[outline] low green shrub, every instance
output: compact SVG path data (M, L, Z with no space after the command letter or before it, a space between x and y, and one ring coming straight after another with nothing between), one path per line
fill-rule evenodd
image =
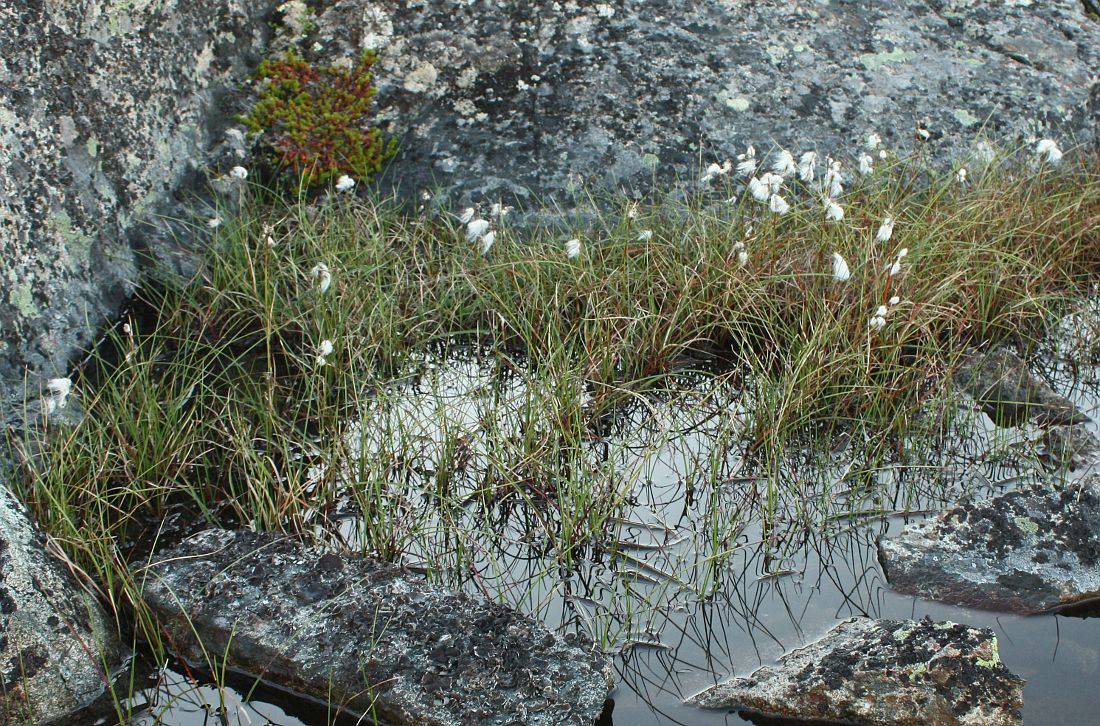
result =
M261 86L258 100L248 115L239 118L252 132L262 134L272 162L277 168L288 170L305 186L317 186L344 174L366 182L397 150L396 140L383 141L380 130L371 126L373 115L371 105L376 92L371 71L376 58L374 53L365 50L353 67L327 66L315 67L293 51L288 51L282 58L264 60L254 78Z

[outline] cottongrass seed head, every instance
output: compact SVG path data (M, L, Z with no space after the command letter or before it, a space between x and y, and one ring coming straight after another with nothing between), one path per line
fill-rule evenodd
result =
M347 175L343 175L338 178L334 188L339 192L348 192L355 188L356 183L354 179Z
M317 263L311 270L311 276L315 281L321 294L327 292L332 282L332 276L328 266L324 263Z
M581 252L581 243L580 239L575 238L568 240L565 244L565 251L568 258L576 258L580 256Z
M850 269L845 259L838 252L834 252L832 256L832 273L834 280L841 282L846 281L850 279Z
M1048 163L1052 165L1058 165L1063 158L1063 154L1058 145L1054 140L1046 138L1039 141L1035 148L1035 154Z
M880 243L884 243L890 240L893 234L895 221L892 216L887 216L881 224L877 231L875 239Z

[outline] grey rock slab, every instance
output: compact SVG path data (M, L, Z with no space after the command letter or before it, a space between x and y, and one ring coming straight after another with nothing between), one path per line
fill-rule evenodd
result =
M1095 141L1100 100L1100 24L1087 16L1081 0L907 0L885 3L839 0L799 3L747 0L573 0L566 2L515 0L323 0L317 4L316 28L300 44L309 56L328 62L349 60L366 47L381 53L376 68L378 119L403 146L389 178L409 195L436 187L451 204L499 200L575 207L588 189L634 190L689 179L710 161L732 158L753 143L762 154L774 143L798 152L815 148L844 160L847 180L867 132L878 131L890 149L912 151L918 120L932 132L923 154L938 159L968 156L979 133L1009 141L1053 134L1066 146Z
M997 641L991 630L946 622L878 620L854 617L837 625L823 639L784 655L775 667L762 667L747 677L734 677L689 699L688 704L715 709L734 709L773 718L873 726L949 726L979 724L986 726L1013 726L1021 723L1023 680L1012 674L999 659Z
M567 636L560 638L532 619L506 607L437 588L397 568L368 559L311 548L287 537L209 529L164 552L150 571L144 595L166 627L179 654L196 661L227 654L229 667L249 672L282 686L394 724L590 724L599 714L613 681L610 661Z
M0 724L69 724L69 718L104 694L112 671L120 666L124 655L117 638L117 627L94 598L81 589L70 572L47 551L42 537L8 487L0 480L0 681Z
M1077 409L1071 401L1058 394L1043 381L1030 373L1025 362L1008 348L1000 347L985 353L973 351L964 356L953 376L954 384L974 398L984 412L1000 426L1017 425L1029 419L1039 425L1069 425L1080 424L1090 420L1087 415Z
M173 193L197 182L212 149L221 148L225 129L233 121L220 115L218 100L237 85L260 59L269 30L264 21L275 0L161 0L150 2L20 0L0 3L0 260L0 401L18 407L26 391L34 398L43 380L64 375L70 360L133 290L143 258L166 266L185 265L203 241L202 222L179 225L180 237L153 234L145 224L181 214L183 206ZM238 162L218 157L219 166Z
M1100 478L1094 473L1063 489L1035 485L1004 493L983 501L962 503L928 520L907 524L897 536L878 540L879 560L892 587L903 593L957 605L1022 613L1035 613L1091 601L1100 596Z

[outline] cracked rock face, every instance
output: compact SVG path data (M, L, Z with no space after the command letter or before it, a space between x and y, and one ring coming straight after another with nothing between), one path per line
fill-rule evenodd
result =
M1023 680L1013 675L999 659L996 638L991 631L948 622L875 620L857 617L841 623L819 641L784 655L775 667L763 667L748 677L732 678L689 699L688 703L706 708L733 709L767 717L873 726L960 726L967 723L988 726L1014 726L1021 723Z
M901 592L951 604L1029 614L1086 602L1100 597L1100 475L1091 475L1062 490L1034 486L1002 494L985 501L960 504L931 519L907 525L897 537L879 540L879 557L891 587Z
M181 656L199 661L205 653L228 653L228 664L295 691L344 706L351 713L365 713L391 724L476 724L589 725L599 714L612 684L610 661L567 636L561 638L530 618L498 604L479 602L465 595L430 587L420 578L372 560L305 547L291 539L255 533L208 530L159 555L162 563L153 567L144 596L159 614Z
M102 671L105 663L117 668L123 656L114 625L96 600L82 591L67 570L46 550L42 538L4 482L0 480L0 680L0 723L15 726L23 724L62 724L105 692L109 677Z
M888 147L907 152L913 147L916 122L923 121L931 133L925 152L941 159L969 154L979 131L997 139L1055 135L1066 145L1094 140L1099 99L1100 24L1086 16L1081 0L921 0L884 3L831 0L810 3L734 0L573 0L532 2L509 0L416 0L402 4L377 0L323 0L318 10L317 27L301 44L318 61L346 61L367 47L382 54L375 68L380 119L402 144L390 176L408 194L438 187L453 205L486 200L576 206L584 187L643 189L655 178L665 183L687 178L710 161L731 158L751 143L764 152L775 142L796 152L816 147L845 160L848 177L860 143L871 130L880 133Z
M156 213L180 214L171 195L206 161L204 152L220 139L228 122L211 115L219 96L236 85L259 60L267 28L262 20L274 0L147 0L125 3L112 0L24 0L0 3L0 253L0 400L21 399L26 387L33 396L43 380L63 375L71 358L118 307L137 282L138 252L166 262L185 255L189 240L160 240L139 234Z

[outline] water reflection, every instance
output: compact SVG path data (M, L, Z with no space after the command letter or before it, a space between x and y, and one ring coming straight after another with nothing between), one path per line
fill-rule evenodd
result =
M869 458L875 433L856 429L838 434L829 447L791 449L776 457L747 453L753 401L732 379L703 373L683 375L661 390L620 395L611 407L587 387L581 369L549 380L474 354L426 360L416 374L368 397L358 420L349 424L345 460L316 463L320 472L339 468L344 495L337 517L339 535L353 547L377 551L380 533L393 538L405 564L446 585L511 604L557 629L585 631L607 652L615 654L619 679L612 720L619 724L746 724L738 715L687 709L681 701L731 674L745 674L826 633L838 620L854 616L949 619L996 630L1004 663L1026 679L1026 723L1089 723L1100 705L1100 690L1085 687L1100 673L1100 629L1093 620L1058 617L1018 618L946 606L892 593L878 566L875 542L915 518L967 497L980 497L1045 476L1035 448L1038 431L998 429L983 415L949 401L930 401L920 433L897 443L893 459ZM1100 411L1098 388L1055 361L1045 372L1091 416ZM163 723L200 724L176 707Z

